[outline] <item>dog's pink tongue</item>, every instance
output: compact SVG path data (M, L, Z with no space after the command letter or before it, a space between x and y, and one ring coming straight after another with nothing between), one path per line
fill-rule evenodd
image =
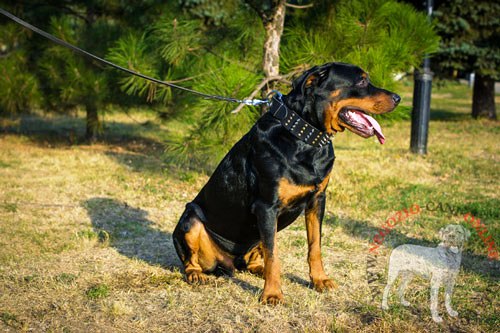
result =
M356 118L360 118L364 120L363 122L374 129L375 134L379 140L380 144L384 144L385 140L385 137L382 132L381 127L377 121L372 117L366 114L359 112L352 112L354 113Z
M363 114L363 118L364 116L372 126L378 139L380 143L380 144L384 144L385 140L385 137L382 132L381 127L377 121L372 117L366 114Z

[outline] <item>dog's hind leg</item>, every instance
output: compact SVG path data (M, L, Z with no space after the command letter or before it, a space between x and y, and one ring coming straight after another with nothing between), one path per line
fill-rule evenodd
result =
M384 290L382 304L382 308L383 310L387 310L389 309L388 304L388 299L390 292L391 288L393 285L399 274L398 270L394 269L394 266L389 265L389 269L388 276L387 284Z
M174 231L172 236L176 250L185 268L186 279L188 283L199 284L207 283L208 279L206 272L213 272L219 263L230 269L232 268L232 259L220 251L208 234L202 221L196 211L192 206L188 205Z
M260 243L254 247L244 255L239 257L235 260L235 265L237 269L249 271L251 273L262 277L264 272L263 257L263 252L262 243Z
M399 295L401 304L404 306L409 306L410 304L404 297L405 292L409 283L410 283L414 276L413 273L406 271L408 272L404 272L401 274L402 280L401 278L401 283L398 290Z

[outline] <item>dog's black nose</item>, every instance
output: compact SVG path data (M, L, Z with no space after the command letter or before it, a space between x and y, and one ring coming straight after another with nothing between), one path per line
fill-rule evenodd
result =
M401 98L400 96L396 94L392 94L392 98L395 104L395 105L399 104L400 100L401 102Z

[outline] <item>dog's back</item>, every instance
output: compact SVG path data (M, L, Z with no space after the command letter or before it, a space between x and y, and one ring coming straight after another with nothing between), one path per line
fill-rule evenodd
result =
M389 274L403 272L410 272L418 274L426 278L430 278L435 271L457 271L460 265L461 253L454 253L447 248L440 245L432 248L417 245L405 244L395 248L391 254L389 264Z

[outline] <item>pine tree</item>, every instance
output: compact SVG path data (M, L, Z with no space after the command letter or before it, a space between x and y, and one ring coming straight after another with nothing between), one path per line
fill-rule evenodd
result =
M24 112L41 107L59 112L63 112L76 107L84 107L87 116L86 127L86 136L90 141L94 141L101 129L99 113L104 112L105 103L120 101L106 78L114 76L94 63L25 29L2 16L0 20L0 69L8 80L0 80L0 113ZM143 9L161 2L151 0L132 5L121 5L114 1L104 2L99 0L82 2L78 1L55 0L47 1L34 0L29 2L5 1L2 7L21 17L32 24L55 35L61 39L77 45L95 54L102 55L106 53L110 42L119 36L122 23L138 28L144 23L136 19L135 12L142 12L140 19L147 19L149 14Z
M101 69L95 66L91 62L67 49L51 43L44 52L40 62L44 78L52 99L48 101L54 108L81 105L86 109L86 140L95 141L101 129L98 112L103 109L103 102L107 94L107 86L104 75L100 73ZM52 17L49 31L57 37L75 45L84 45L83 36L91 36L91 30L98 26L91 13L86 10L86 17L89 21L69 16L63 16L58 18Z

